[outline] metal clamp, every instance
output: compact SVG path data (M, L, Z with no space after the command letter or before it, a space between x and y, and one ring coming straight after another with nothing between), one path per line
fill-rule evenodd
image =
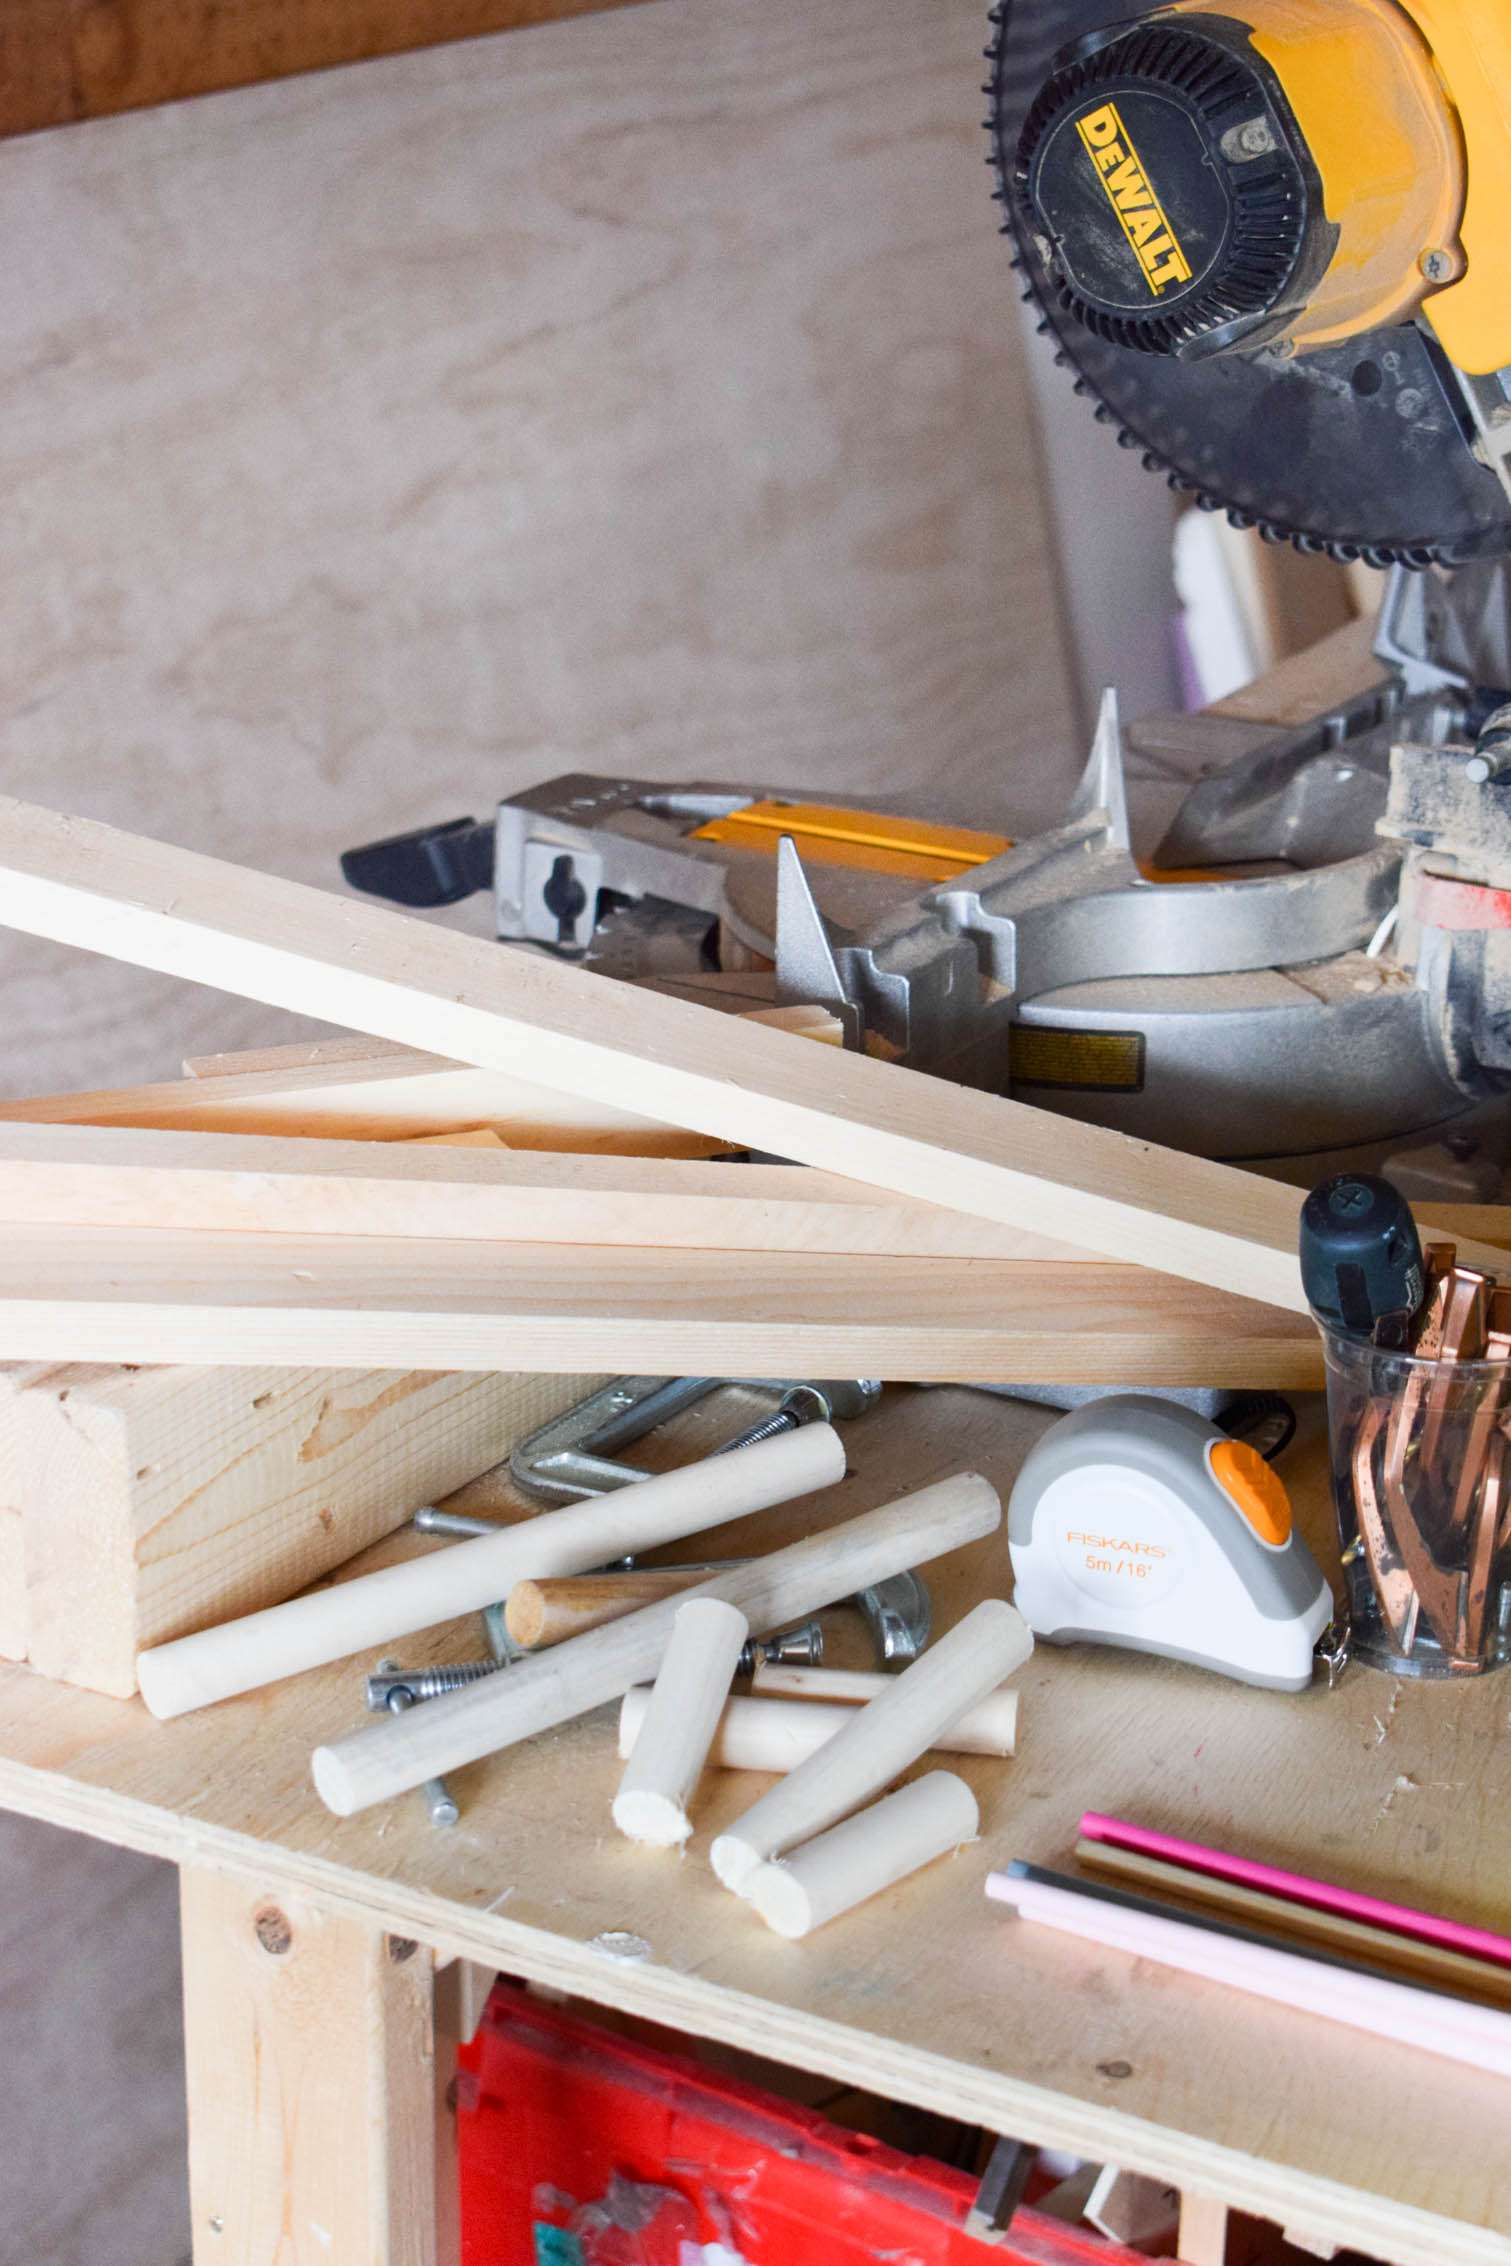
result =
M865 1413L881 1398L878 1380L835 1380L620 1377L518 1442L509 1459L510 1478L526 1493L546 1501L575 1501L654 1476L638 1466L615 1461L616 1453L724 1385L736 1383L774 1391L786 1401L799 1390L814 1397L775 1411L786 1419L780 1429L811 1418L846 1421ZM770 1434L754 1425L739 1437L739 1445Z

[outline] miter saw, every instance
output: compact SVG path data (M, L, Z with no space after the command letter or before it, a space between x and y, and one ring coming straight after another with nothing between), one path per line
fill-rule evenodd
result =
M993 10L988 124L1004 211L1026 286L1080 386L1148 466L1242 524L1348 559L1455 564L1504 552L1511 538L1511 9L1497 0L1248 0L1228 9L1190 0L1131 16L1125 0L1012 0Z
M739 1011L797 1002L827 1007L845 1045L1189 1151L1258 1163L1308 1181L1333 1168L1419 1155L1415 1194L1496 1196L1511 1134L1511 767L1507 569L1498 563L1445 576L1397 573L1378 636L1379 682L1299 728L1248 725L1220 715L1154 717L1122 731L1109 695L1080 786L1062 823L1021 841L759 785L676 785L579 775L555 779L502 802L491 820L461 819L346 853L342 870L351 885L409 906L438 907L489 889L500 939L569 956L606 974ZM1129 785L1147 831L1174 810L1149 856L1134 858Z

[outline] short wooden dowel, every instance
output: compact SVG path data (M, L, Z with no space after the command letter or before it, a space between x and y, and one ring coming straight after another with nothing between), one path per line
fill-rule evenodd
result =
M708 1578L706 1569L674 1570L640 1569L601 1575L589 1574L520 1582L509 1594L505 1617L509 1638L524 1650L534 1650L559 1643L644 1605L687 1592Z
M498 1678L489 1678L316 1750L312 1765L315 1788L331 1810L346 1816L597 1707L655 1673L670 1636L679 1600L668 1599L526 1659ZM738 1607L757 1632L780 1627L871 1584L988 1535L1001 1525L1001 1504L992 1486L976 1473L962 1473L770 1554L711 1577L692 1595L718 1597Z
M751 1680L754 1695L848 1706L865 1704L885 1692L895 1681L895 1675L881 1671L841 1669L757 1661ZM1017 1691L1004 1686L970 1708L935 1744L946 1751L1009 1755L1015 1751L1019 1698Z
M832 1426L816 1423L716 1458L707 1459L613 1493L548 1511L489 1537L463 1542L142 1652L137 1663L141 1694L155 1716L170 1717L473 1611L507 1597L515 1582L531 1576L588 1569L618 1555L685 1536L836 1483L844 1474L844 1450Z
M852 1712L843 1729L714 1841L710 1857L720 1879L737 1893L745 1894L758 1863L815 1836L877 1793L933 1744L938 1735L1024 1663L1033 1650L1032 1636L1018 1611L1001 1599L985 1599L866 1706Z
M977 1836L979 1821L976 1799L968 1786L952 1773L935 1770L847 1819L780 1860L763 1862L756 1868L747 1891L749 1901L772 1929L789 1938L798 1938Z
M683 1842L692 1830L687 1806L702 1771L750 1628L745 1616L735 1605L705 1596L681 1602L676 1609L671 1637L612 1807L613 1823L629 1839L666 1848Z
M780 1775L790 1771L834 1737L850 1718L851 1710L819 1701L741 1695L726 1700L707 1760L714 1766ZM933 1741L933 1751L1008 1757L1014 1753L1018 1700L1016 1691L1000 1691L989 1696ZM636 1684L624 1697L620 1710L619 1753L628 1757L646 1712L650 1688Z

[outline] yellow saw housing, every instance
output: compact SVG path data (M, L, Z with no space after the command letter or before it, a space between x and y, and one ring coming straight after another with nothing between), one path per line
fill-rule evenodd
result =
M1239 19L1279 80L1320 175L1326 217L1339 230L1335 254L1289 334L1298 349L1332 344L1423 310L1454 364L1481 375L1511 362L1511 5L1498 0L1284 0L1247 0ZM1196 0L1183 0L1160 14L1172 19L1209 14Z

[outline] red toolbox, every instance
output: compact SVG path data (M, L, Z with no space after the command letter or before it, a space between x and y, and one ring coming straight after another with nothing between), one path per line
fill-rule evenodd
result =
M905 2154L684 2056L631 2041L503 1985L496 1988L475 2040L462 2050L458 2105L463 2266L879 2266L1014 2266L1148 2266L1120 2245L1026 2208L1015 2213L1006 2241L989 2247L963 2231L977 2181L930 2158Z

